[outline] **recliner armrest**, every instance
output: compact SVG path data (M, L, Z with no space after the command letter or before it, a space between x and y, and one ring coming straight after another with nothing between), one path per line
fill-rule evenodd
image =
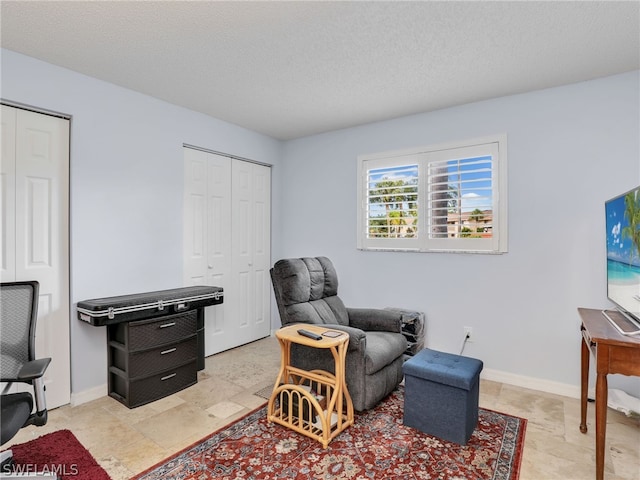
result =
M400 313L388 310L378 309L356 308L347 308L347 312L349 317L350 326L366 331L385 331L401 333L402 323L402 316Z
M24 364L18 373L16 381L26 382L30 382L34 380L43 376L47 368L51 361L51 358L43 358L39 359L33 360Z
M341 331L346 332L349 336L349 343L347 351L356 351L360 350L364 351L366 344L366 332L360 329L350 326L343 325L337 324L323 324L319 326L321 326L331 330Z

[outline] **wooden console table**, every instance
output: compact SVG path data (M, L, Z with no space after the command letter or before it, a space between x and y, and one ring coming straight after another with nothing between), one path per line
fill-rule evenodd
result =
M349 337L347 333L316 325L298 324L282 328L275 333L281 347L281 367L275 383L273 392L268 403L267 417L269 422L275 422L318 441L326 448L332 439L354 422L354 413L352 401L347 388L345 378L345 361ZM335 361L335 375L323 370L307 371L290 365L290 348L293 343L315 348L329 349ZM298 329L307 330L323 336L321 340L316 340L297 334ZM337 336L332 337L324 336L328 331Z
M595 401L596 415L596 480L604 480L604 460L608 390L607 374L618 374L640 376L640 338L636 336L626 336L619 333L616 329L604 316L601 310L578 308L581 321L582 346L581 351L581 415L580 432L586 433L587 398L590 352L594 354L596 361L596 397Z

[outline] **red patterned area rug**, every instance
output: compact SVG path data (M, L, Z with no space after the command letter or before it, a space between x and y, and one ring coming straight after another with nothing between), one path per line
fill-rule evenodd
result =
M13 470L17 473L27 473L42 472L53 473L63 480L111 480L107 473L69 430L60 430L42 436L24 443L11 446L14 460L16 464Z
M320 443L279 425L268 423L266 419L266 406L261 408L135 477L135 480L229 480L233 479L256 480L289 479L410 480L424 479L453 480L518 480L526 423L525 419L483 409L479 413L479 424L467 445L462 446L435 438L403 425L403 408L404 390L399 388L373 410L356 415L355 424L344 431L332 441L327 449L323 449Z

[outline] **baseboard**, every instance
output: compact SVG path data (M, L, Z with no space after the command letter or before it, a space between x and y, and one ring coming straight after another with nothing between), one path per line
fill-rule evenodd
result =
M573 398L580 398L580 386L567 384L538 378L525 376L502 371L484 368L481 374L481 378L486 380L499 382L524 388L541 391Z
M71 406L77 406L105 396L108 394L108 388L107 384L102 384L104 385L97 386L81 392L71 394Z

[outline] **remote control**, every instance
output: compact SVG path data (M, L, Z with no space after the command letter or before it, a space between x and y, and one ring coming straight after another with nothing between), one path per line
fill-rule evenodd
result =
M321 340L322 336L310 331L304 329L300 329L296 331L299 334L315 340Z

